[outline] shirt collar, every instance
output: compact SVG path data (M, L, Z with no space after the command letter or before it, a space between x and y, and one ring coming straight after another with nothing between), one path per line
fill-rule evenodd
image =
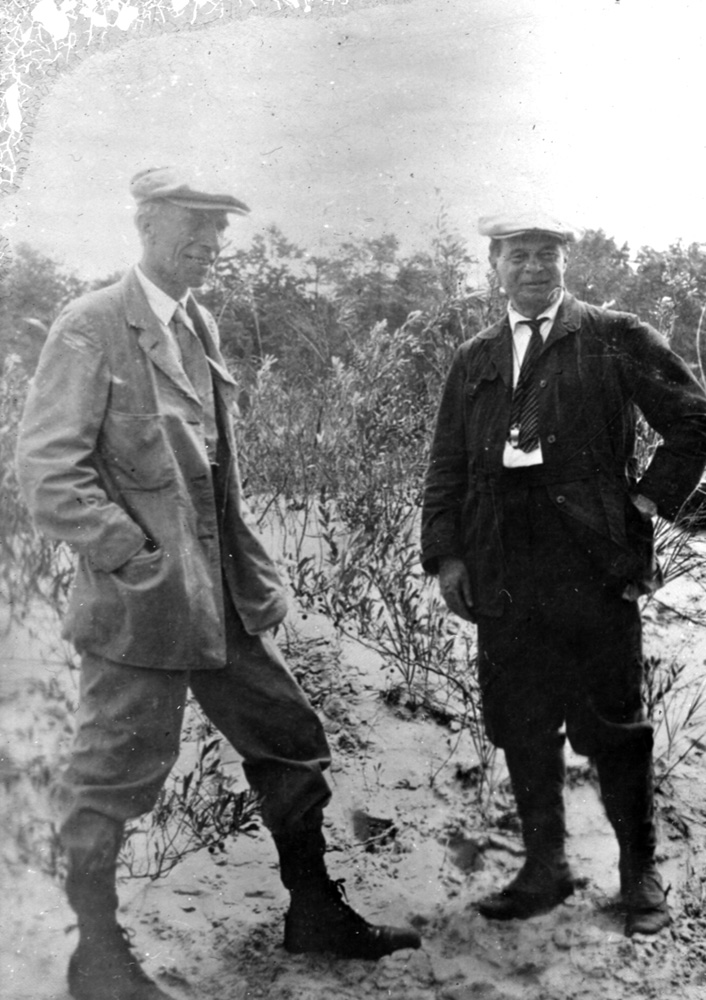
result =
M564 297L565 291L561 288L559 294L549 307L540 314L536 319L548 319L553 324L560 306ZM513 335L515 333L517 325L521 323L527 323L529 318L520 313L509 302L508 307L508 317ZM542 332L546 334L546 327L544 327Z
M180 300L175 300L155 284L145 275L140 266L136 265L135 269L136 275L145 293L149 306L163 325L168 326L172 319L176 308L179 303L186 311L186 305L190 295L189 290Z

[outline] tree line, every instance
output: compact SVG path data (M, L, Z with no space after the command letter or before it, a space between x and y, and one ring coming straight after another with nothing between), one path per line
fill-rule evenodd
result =
M442 213L430 249L403 255L397 238L391 234L344 243L328 256L308 254L274 226L255 236L249 247L224 252L200 298L219 320L224 351L238 367L255 369L265 358L275 359L282 372L295 380L316 377L329 370L335 359L347 361L381 322L391 331L410 326L418 332L420 352L429 352L429 338L443 338L455 346L501 315L504 303L490 271L482 287L472 287L467 278L474 261L460 236L451 230ZM696 337L706 299L706 244L676 242L663 252L644 246L633 256L627 243L620 246L601 230L590 230L571 251L566 284L577 296L589 302L637 313L668 337L674 349L696 370L699 362ZM65 304L83 292L113 282L118 273L93 282L84 281L26 243L18 245L0 286L0 355L17 354L31 371L50 325Z

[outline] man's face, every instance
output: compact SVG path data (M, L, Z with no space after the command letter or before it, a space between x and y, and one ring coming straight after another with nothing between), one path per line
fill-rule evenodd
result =
M500 281L512 304L521 313L529 317L536 317L551 304L557 291L564 287L564 275L567 263L566 252L561 242L552 236L537 233L518 236L502 240L500 253L492 263Z
M226 213L186 208L165 202L156 212L145 219L142 226L143 242L143 254L141 265L147 276L164 291L176 299L184 295L187 289L201 286L223 245L227 219Z

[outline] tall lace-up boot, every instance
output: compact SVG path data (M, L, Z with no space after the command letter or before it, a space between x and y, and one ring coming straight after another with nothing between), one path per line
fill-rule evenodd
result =
M324 858L326 844L319 821L286 835L275 836L275 842L279 853L281 878L291 895L290 906L285 918L284 948L293 953L316 952L330 952L340 957L376 960L401 949L420 948L420 936L412 929L371 925L348 905L341 880L332 880L327 873Z
M77 1000L171 1000L145 973L130 947L128 932L117 923L116 863L122 837L122 824L95 812L84 810L72 818L61 833L68 862L66 889L69 902L78 917L79 943L70 959L68 973L69 993Z

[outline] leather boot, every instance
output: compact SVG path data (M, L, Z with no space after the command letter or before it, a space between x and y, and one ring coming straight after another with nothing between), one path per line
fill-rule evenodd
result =
M279 853L281 878L291 895L290 906L285 918L284 946L290 953L329 952L340 957L376 960L401 949L421 947L420 936L412 929L371 925L347 904L342 880L332 880L327 873L324 857L326 847L321 827L321 812L315 809L316 817L308 816L308 823L287 834L276 835L274 839Z
M79 944L70 959L68 973L69 993L77 1000L171 1000L145 973L130 948L128 932L117 923L116 863L122 837L122 824L98 813L85 810L70 818L62 831L62 838L68 861L66 888L69 903L78 916Z
M628 849L621 848L620 866L621 884L621 896L626 910L625 933L628 938L637 933L650 935L657 933L671 923L671 916L663 884L653 859L632 857Z
M495 920L525 919L551 910L574 892L575 880L565 855L566 830L563 791L565 772L563 749L564 735L558 734L546 741L530 746L505 748L506 761L521 823L526 859L520 871L508 885L480 901L476 907L483 916Z
M670 924L671 918L664 888L655 863L656 839L652 759L652 732L648 726L634 731L625 745L603 751L595 759L606 814L615 831L620 849L619 869L622 901L626 911L625 932L628 937L636 933L654 934Z

